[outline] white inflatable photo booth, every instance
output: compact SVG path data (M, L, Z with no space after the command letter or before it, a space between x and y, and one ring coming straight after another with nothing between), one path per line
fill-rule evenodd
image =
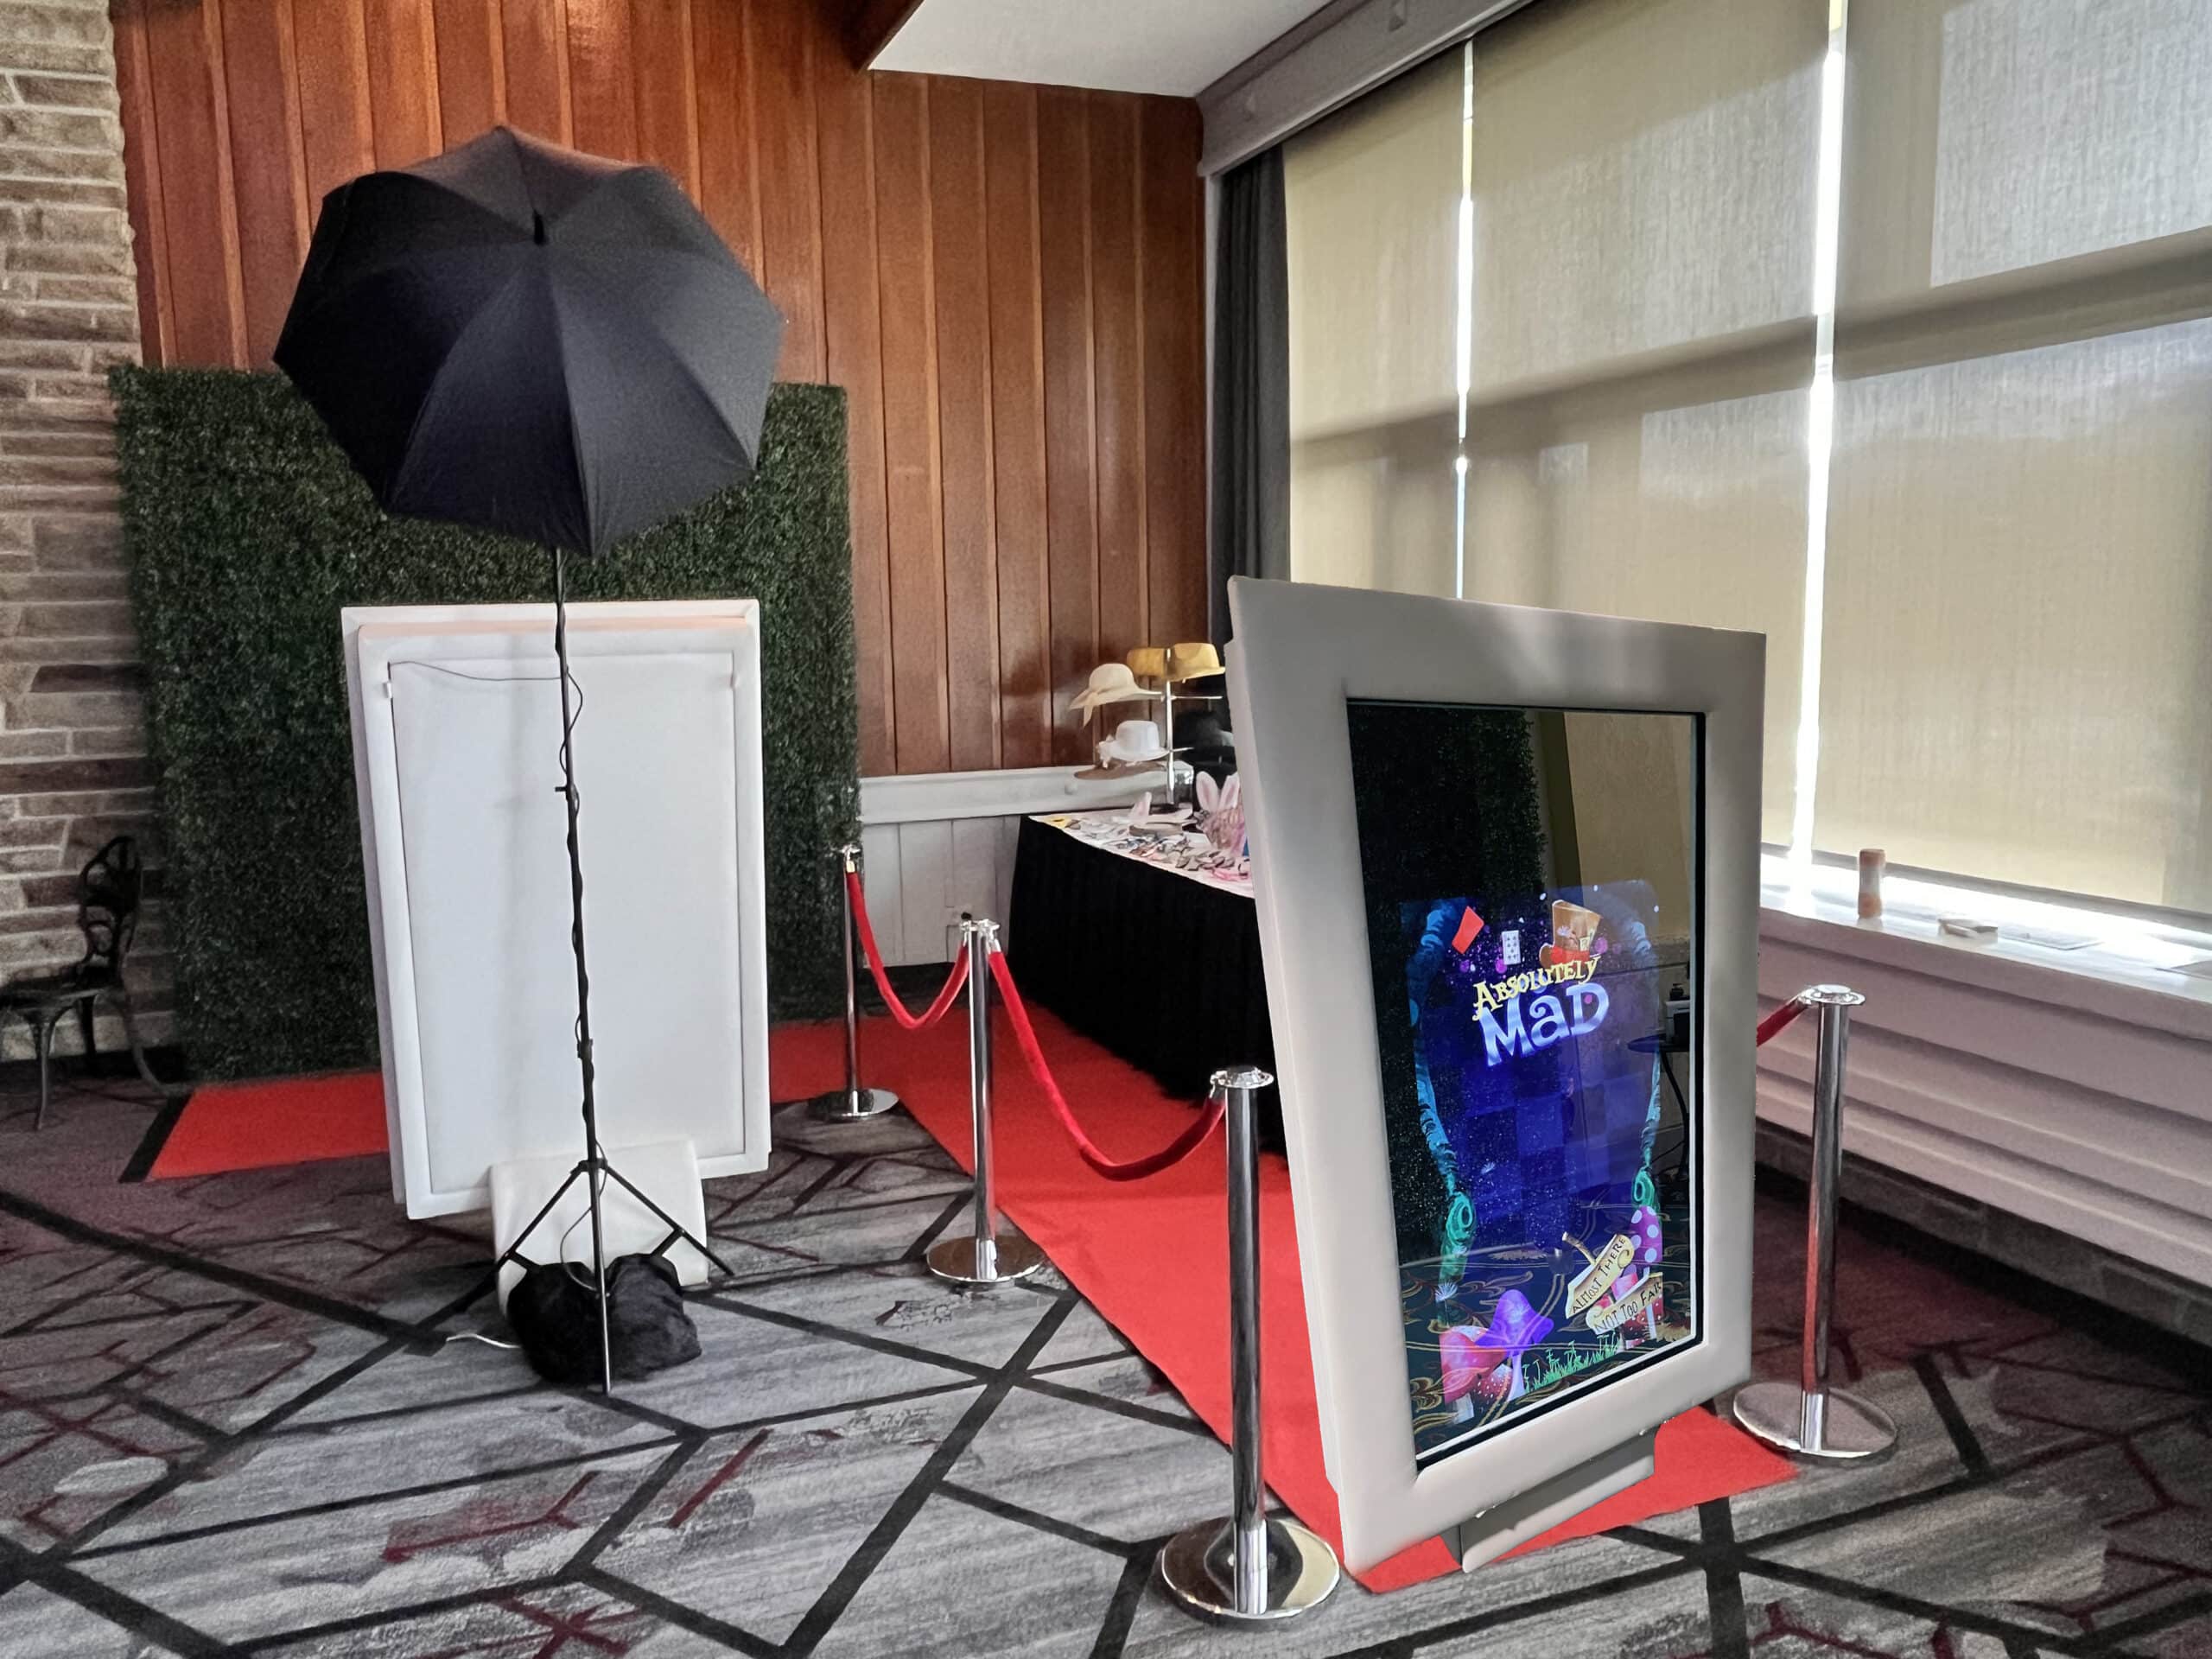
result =
M493 1165L583 1152L564 808L559 791L562 724L550 604L346 608L342 618L395 1198L416 1218L487 1206ZM769 1155L760 613L750 600L569 605L571 671L582 696L575 738L601 1140L617 1166L624 1147L689 1141L703 1179L763 1169Z
M1239 578L1231 582L1230 678L1326 1469L1340 1500L1345 1565L1357 1572L1436 1535L1471 1569L1650 1473L1659 1425L1747 1378L1750 1370L1755 990L1764 639L1756 635L1489 604ZM1631 1090L1649 1077L1651 1122L1669 1113L1670 1277L1641 1283L1614 1229L1627 1201L1582 1205L1589 1268L1562 1250L1560 1231L1485 1259L1524 1267L1522 1288L1493 1295L1497 1313L1583 1344L1536 1363L1454 1373L1449 1317L1421 1327L1421 1299L1448 1301L1460 1264L1436 1267L1433 1286L1405 1263L1404 1135L1394 1162L1389 1126L1442 1096L1472 1101L1485 1063L1548 1065L1567 1082L1548 1096L1522 1083L1512 1109L1562 1114L1570 1143L1594 1104L1588 1054L1602 1039ZM1622 779L1608 813L1613 865L1631 864L1648 829L1658 880L1530 893L1518 912L1468 903L1456 937L1423 935L1422 948L1456 974L1432 1014L1396 981L1397 1007L1414 1037L1388 1030L1391 940L1370 939L1379 918L1413 913L1376 866L1390 819L1359 797L1360 746L1406 706L1445 721L1472 714L1522 721L1538 745L1545 720L1666 733L1671 784L1651 786L1599 742L1583 741L1574 764ZM1676 954L1633 982L1605 967L1609 933L1617 964L1650 959L1659 929L1576 919L1628 893L1648 917L1666 912ZM1440 1182L1464 1181L1478 1213L1493 1168L1423 1116ZM1585 1158L1614 1193L1624 1172L1569 1143L1561 1159ZM1654 1167L1649 1129L1643 1130L1637 1230ZM1479 781L1439 774L1436 791L1478 787ZM1554 1193L1515 1199L1537 1216ZM1452 1400L1475 1374L1487 1393Z

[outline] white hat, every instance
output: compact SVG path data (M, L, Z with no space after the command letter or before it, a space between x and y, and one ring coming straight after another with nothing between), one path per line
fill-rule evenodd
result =
M1100 706L1111 702L1137 699L1157 699L1160 692L1139 686L1130 668L1124 663L1105 663L1092 670L1087 687L1071 700L1071 709L1087 716Z
M1166 756L1157 722L1147 720L1131 720L1120 722L1113 736L1098 746L1102 760L1123 764L1136 764L1158 760Z

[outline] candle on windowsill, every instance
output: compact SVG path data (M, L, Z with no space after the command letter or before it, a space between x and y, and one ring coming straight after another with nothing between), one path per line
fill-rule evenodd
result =
M1885 852L1880 849L1862 849L1858 855L1858 914L1860 919L1877 919L1883 914L1882 883L1885 865Z

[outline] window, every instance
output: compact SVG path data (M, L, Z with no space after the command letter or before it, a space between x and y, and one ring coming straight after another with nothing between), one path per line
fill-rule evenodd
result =
M2212 9L2194 0L1852 0L1833 459L1814 841L1823 850L1882 844L1894 862L2149 906L2209 912L2212 906Z
M2212 913L2212 8L2190 0L1543 0L1292 142L1285 159L1291 243L1294 572L1306 577L1759 630L1769 637L1764 836L1801 855L1883 845L1893 864L2145 906Z

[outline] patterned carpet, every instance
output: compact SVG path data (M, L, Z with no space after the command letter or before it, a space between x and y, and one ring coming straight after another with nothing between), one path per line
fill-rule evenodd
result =
M1903 1427L1896 1454L1382 1598L1348 1585L1320 1615L1259 1636L1198 1625L1163 1602L1150 1575L1163 1536L1226 1505L1227 1454L1086 1305L1057 1281L969 1297L938 1286L916 1262L961 1205L964 1179L904 1115L836 1132L784 1115L770 1171L709 1188L710 1224L742 1276L693 1299L706 1357L609 1400L538 1386L514 1354L441 1336L497 1323L462 1301L489 1254L475 1226L405 1222L375 1160L135 1186L115 1182L154 1114L129 1086L105 1083L66 1093L41 1135L19 1092L0 1100L0 1654L16 1659L250 1654L415 1659L703 1659L703 1656L1871 1656L2212 1655L2212 1360L2016 1283L1992 1294L1943 1264L1847 1229L1840 1283L1840 1364ZM1759 1200L1758 1287L1762 1372L1791 1371L1802 1255L1799 1212L1773 1196Z

